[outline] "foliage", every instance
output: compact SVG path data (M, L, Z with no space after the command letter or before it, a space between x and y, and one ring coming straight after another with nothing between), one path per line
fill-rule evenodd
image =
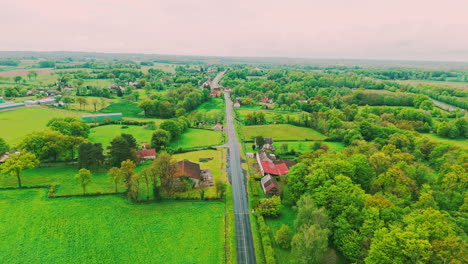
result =
M90 170L93 169L97 169L100 165L104 163L104 158L102 145L99 143L95 143L87 142L89 143L84 143L79 146L78 153L78 168L85 168Z
M283 248L286 249L290 248L291 244L291 233L288 226L283 224L280 229L276 232L275 236L275 240L278 245Z
M75 179L79 181L83 190L83 194L86 194L86 186L90 183L92 179L92 175L90 171L87 169L83 168L79 170L78 174L75 175Z
M18 187L21 188L22 186L21 173L25 170L30 169L35 167L39 162L34 154L30 152L23 151L18 154L11 154L9 158L5 163L0 166L0 171L3 175L7 176L7 175L16 177L18 182Z
M259 199L259 201L257 205L255 210L260 214L264 216L274 217L278 217L280 213L281 205L281 200L279 196L273 196L270 198L265 198Z

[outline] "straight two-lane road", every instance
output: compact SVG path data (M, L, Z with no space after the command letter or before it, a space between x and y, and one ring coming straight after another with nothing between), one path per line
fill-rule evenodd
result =
M232 188L233 199L235 219L236 243L237 255L237 263L242 264L254 264L256 263L252 232L250 223L247 190L247 182L241 166L240 149L240 145L238 141L234 125L233 110L233 103L228 93L224 92L226 107L226 129L228 136L228 141L226 144L229 153L227 162L228 166L227 170L229 175ZM223 77L224 71L214 78L213 85L214 87L218 87L218 81Z

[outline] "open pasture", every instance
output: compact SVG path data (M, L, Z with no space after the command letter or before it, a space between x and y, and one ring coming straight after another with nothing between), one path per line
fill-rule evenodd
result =
M36 130L46 128L46 125L49 120L55 117L63 117L74 116L80 118L81 114L62 110L57 110L40 107L28 107L9 111L0 112L0 137L6 140L8 144L13 145L20 142L24 136Z
M277 124L275 125L268 125L246 126L242 127L242 139L248 141L252 141L254 137L259 136L268 137L272 137L274 141L289 140L324 140L326 137L322 134L311 128L299 127L287 124Z
M186 149L201 147L221 145L222 143L222 132L213 130L195 129L190 128L185 132L177 139L172 141L170 146L175 149L181 148Z
M122 197L67 198L47 199L45 189L17 190L0 191L0 207L3 211L0 215L0 229L3 238L0 242L0 263L224 263L224 232L225 228L224 215L224 204L220 202L165 202L137 205L128 203Z

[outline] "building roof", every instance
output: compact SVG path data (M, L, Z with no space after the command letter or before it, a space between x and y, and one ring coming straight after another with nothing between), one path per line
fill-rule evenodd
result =
M262 176L261 183L265 193L273 189L273 188L277 188L278 190L278 184L275 178L274 179L271 175L267 175L263 177Z
M154 149L143 149L145 150L141 150L137 151L137 153L141 158L150 157L155 157L156 155L156 150Z
M175 167L175 171L173 175L174 178L181 177L186 176L184 177L189 177L195 179L202 180L200 165L196 163L191 162L187 160L183 160L171 165Z
M287 174L289 170L285 163L276 164L271 162L265 161L260 161L262 167L265 174L282 175L283 175Z
M217 130L221 130L223 128L223 124L221 123L217 123L214 127L213 129Z

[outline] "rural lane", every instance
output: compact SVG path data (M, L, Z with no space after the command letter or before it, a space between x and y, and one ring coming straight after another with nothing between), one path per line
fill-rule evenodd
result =
M227 163L227 169L232 188L235 222L236 243L237 257L237 263L242 264L254 264L256 263L254 247L249 215L249 211L247 189L247 181L241 166L240 147L235 130L233 114L233 103L228 92L224 93L226 108L226 129L228 136L228 142L224 145L228 148ZM225 72L220 72L213 81L212 87L219 87L218 81L221 79Z

